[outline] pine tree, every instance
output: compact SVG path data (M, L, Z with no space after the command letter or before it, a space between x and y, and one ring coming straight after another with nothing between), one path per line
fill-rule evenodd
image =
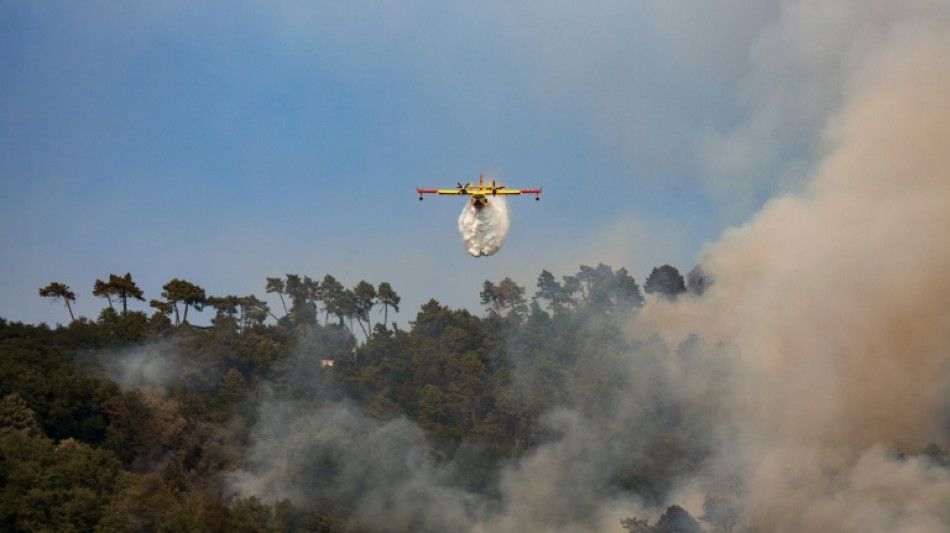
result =
M46 287L39 289L39 295L42 297L47 297L55 301L61 298L63 299L67 308L72 321L76 321L71 306L71 301L75 301L76 299L75 293L67 286L61 283L53 282Z

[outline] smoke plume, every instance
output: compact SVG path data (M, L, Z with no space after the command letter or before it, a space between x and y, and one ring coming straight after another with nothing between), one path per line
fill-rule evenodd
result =
M774 199L748 224L730 231L704 251L702 265L714 283L702 298L674 303L653 301L633 327L638 337L660 331L671 341L698 331L705 340L735 347L748 380L723 399L729 414L720 427L735 428L714 467L714 477L738 479L747 528L771 531L947 531L950 527L950 474L919 457L901 458L903 451L915 454L932 442L945 447L950 433L946 418L950 388L950 277L950 250L942 236L950 224L950 108L945 95L950 94L950 42L945 33L900 31L887 49L852 67L854 78L861 80L825 127L825 155L803 194Z
M507 236L510 224L506 200L501 195L490 199L488 204L480 209L476 208L469 201L463 208L458 220L459 229L467 253L473 256L489 256L498 252L503 245Z

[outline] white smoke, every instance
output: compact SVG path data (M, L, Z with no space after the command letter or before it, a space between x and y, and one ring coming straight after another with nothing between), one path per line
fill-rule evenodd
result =
M253 447L245 459L246 467L227 474L228 487L238 496L257 496L269 501L285 499L309 505L319 501L330 501L343 506L337 509L361 524L387 531L465 531L474 516L480 514L482 504L476 496L452 485L447 478L448 470L436 468L428 458L424 435L420 428L404 417L382 422L365 416L357 409L338 404L316 409L278 400L267 400L261 406Z
M467 253L473 256L489 256L498 252L505 242L510 226L506 200L501 196L490 198L487 205L479 209L474 207L471 202L466 203L458 219L459 230Z
M178 382L181 378L179 370L175 364L175 348L167 343L152 343L128 349L99 354L97 358L102 367L103 375L119 384L124 388L145 387L165 387Z

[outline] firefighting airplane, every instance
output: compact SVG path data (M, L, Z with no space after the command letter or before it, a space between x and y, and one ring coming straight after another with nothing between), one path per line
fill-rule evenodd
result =
M540 195L543 189L506 189L504 185L497 185L493 179L489 184L484 184L482 174L479 175L479 182L476 186L470 182L465 185L458 183L456 189L426 189L416 188L421 202L424 194L455 195L470 195L473 208L480 209L489 203L487 196L506 195L535 194L536 200L540 200Z

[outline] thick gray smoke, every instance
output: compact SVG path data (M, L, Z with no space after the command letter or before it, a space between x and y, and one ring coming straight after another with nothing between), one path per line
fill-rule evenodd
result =
M748 380L723 399L729 417L721 426L736 429L716 465L716 477L739 479L745 526L762 531L931 532L950 531L950 474L917 458L900 460L887 450L897 447L914 454L932 442L946 448L950 432L946 417L950 401L950 251L944 234L950 226L950 105L948 4L931 4L931 19L906 18L893 24L888 47L848 67L855 81L841 109L826 124L824 157L803 194L774 199L748 224L732 230L704 252L703 267L715 282L703 298L673 303L653 302L633 327L635 336L649 336L660 330L672 342L696 331L709 341L735 346Z
M488 204L480 209L475 208L470 202L464 206L458 220L459 229L467 253L475 257L492 255L499 251L503 245L507 236L510 224L506 201L503 196L491 197Z

